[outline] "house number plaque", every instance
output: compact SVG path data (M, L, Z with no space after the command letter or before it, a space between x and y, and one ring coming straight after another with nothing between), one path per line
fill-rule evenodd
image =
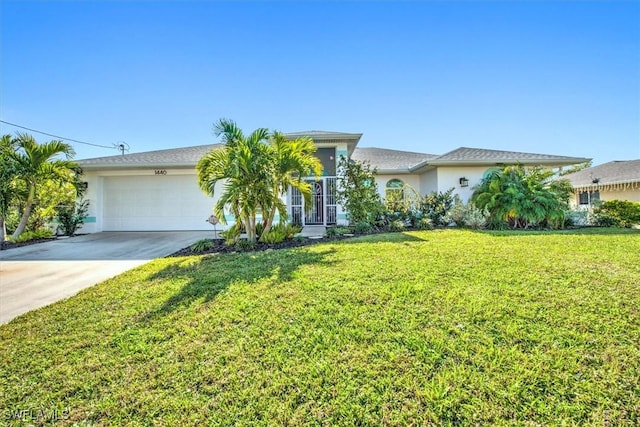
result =
M167 170L155 170L154 174L157 175L167 175Z

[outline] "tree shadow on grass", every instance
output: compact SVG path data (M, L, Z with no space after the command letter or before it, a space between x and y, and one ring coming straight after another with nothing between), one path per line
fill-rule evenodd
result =
M290 250L270 251L228 254L216 254L199 258L176 259L174 263L148 277L148 280L173 280L186 281L180 291L172 296L159 307L145 315L143 320L149 320L157 316L168 314L182 307L188 306L195 301L211 301L220 293L235 283L244 283L248 285L269 278L274 285L292 279L294 272L304 265L319 264L329 265L334 263L328 259L335 252L335 248L324 248L313 250L309 247Z
M596 235L600 236L613 235L640 235L640 230L638 229L623 228L591 227L585 227L583 228L553 230L518 230L514 229L506 230L473 230L473 231L494 237L512 237L532 235Z

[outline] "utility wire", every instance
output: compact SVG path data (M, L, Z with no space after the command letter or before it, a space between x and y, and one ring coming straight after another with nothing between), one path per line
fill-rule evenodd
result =
M96 147L112 149L117 148L116 146L108 146L90 143L69 138L66 138L52 134L44 132L34 129L19 125L2 120L0 122L12 126L27 130L41 134L64 140L78 143Z

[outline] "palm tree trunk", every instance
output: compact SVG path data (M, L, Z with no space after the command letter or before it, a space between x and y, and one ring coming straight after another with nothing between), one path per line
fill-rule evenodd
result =
M6 240L6 222L4 212L1 216L0 214L0 242L5 242Z
M25 229L32 210L33 204L35 197L35 187L31 185L29 193L23 213L20 222L17 227L12 236L12 239L15 239L22 234Z
M260 235L260 240L269 232L272 226L275 216L276 208L274 205L271 209L267 218L267 221L265 225L261 237Z

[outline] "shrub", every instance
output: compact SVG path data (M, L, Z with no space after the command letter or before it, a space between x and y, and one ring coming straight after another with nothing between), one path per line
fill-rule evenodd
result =
M353 162L341 156L338 166L338 172L341 177L337 190L336 200L348 213L350 222L354 224L364 221L372 223L377 219L384 210L384 206L378 192L375 176L377 172L375 168L371 169L368 163Z
M34 231L30 231L24 232L19 236L15 239L9 240L14 243L22 243L27 242L33 240L46 239L54 237L53 232L49 229L45 228L41 228Z
M432 220L428 217L424 217L420 218L416 221L415 226L417 228L421 230L430 230L434 228Z
M460 227L464 226L464 219L468 209L457 194L453 198L453 202L452 206L448 209L444 215L441 220L442 225L454 225Z
M394 220L389 223L388 227L390 231L396 232L403 231L406 229L406 225L404 221L400 220Z
M325 234L328 237L334 237L341 236L347 234L351 234L355 231L350 227L342 226L335 226L333 227L327 227Z
M451 188L445 192L432 192L424 197L420 204L420 209L422 216L426 216L430 218L434 225L447 225L445 216L453 206L455 200L453 194L455 188Z
M238 239L235 245L236 249L243 252L251 251L251 250L255 249L256 245L254 242L252 242L247 239Z
M464 216L462 220L464 225L472 229L484 229L487 225L487 220L490 214L485 210L481 210L472 203L471 202L466 205Z
M571 210L565 212L565 226L585 226L590 225L589 214L588 210Z
M73 236L82 225L87 216L89 207L89 200L80 200L72 205L61 205L57 206L57 218L59 225L59 227L64 235L69 236Z
M287 237L284 227L274 227L267 233L261 236L261 242L268 244L275 244L283 242Z
M237 224L224 231L219 234L225 239L224 244L228 246L233 246L237 244L239 240L241 232L240 228Z
M610 200L604 202L597 208L594 211L595 218L597 225L608 227L611 226L630 227L635 224L640 224L640 202L636 202L617 200Z
M296 235L302 231L302 227L298 225L291 223L285 223L287 224L280 223L279 225L282 229L285 235L285 239L288 240L293 239L295 235Z
M361 234L365 234L370 233L373 231L373 227L369 222L365 221L361 221L355 225L355 230L354 228L355 233Z
M211 249L216 246L216 243L211 239L201 239L190 246L191 253L192 252L206 252L206 251Z

